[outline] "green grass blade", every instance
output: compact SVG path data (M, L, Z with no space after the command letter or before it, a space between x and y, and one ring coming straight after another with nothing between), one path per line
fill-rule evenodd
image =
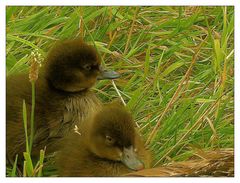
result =
M163 73L161 73L161 76L164 77L168 76L170 73L184 65L184 62L180 61L178 62L176 62L170 65L170 66L165 69Z
M144 78L145 80L148 74L150 69L149 70L150 64L149 65L150 59L150 46L148 46L148 48L146 52L146 54L144 66Z
M27 110L25 100L23 100L23 113L22 111L23 115L24 128L25 134L25 138L26 148L26 152L29 153L30 152L29 149L29 142L28 137L27 122Z
M40 168L38 172L38 177L41 177L42 175L42 168L44 160L45 152L45 150L40 150L40 155L39 164Z
M18 157L18 153L15 158L14 164L11 172L11 177L16 177L17 176L16 173L17 165Z
M25 164L26 175L29 176L33 176L34 169L33 166L30 154L26 152L23 153L24 157L26 163Z
M35 113L34 115L35 111L35 81L33 81L31 82L32 90L32 101L31 110L31 114L30 133L29 151L31 154L33 142L34 136L34 117Z

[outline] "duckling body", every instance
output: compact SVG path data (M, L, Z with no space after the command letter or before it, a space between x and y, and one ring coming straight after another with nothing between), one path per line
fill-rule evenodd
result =
M74 126L80 123L94 111L96 111L101 107L101 103L94 93L90 91L84 91L66 96L62 93L54 90L49 92L48 86L41 86L46 83L39 78L39 80L36 84L36 91L35 124L35 133L32 156L39 156L39 150L44 148L47 144L47 152L52 152L56 150L57 140L63 137L67 133L72 130ZM21 155L25 150L25 139L24 128L22 118L22 100L24 99L26 102L28 114L28 122L29 122L31 106L31 97L27 91L31 91L31 85L25 78L21 83L25 86L30 86L25 88L18 88L19 85L12 85L7 92L8 93L7 98L7 152L10 157L13 157L17 154ZM28 77L25 75L18 75L17 79ZM8 83L15 82L14 79L9 79ZM14 91L19 91L16 96ZM28 127L30 127L30 123L28 123ZM26 85L24 83L25 80Z
M96 111L100 108L101 103L95 95L90 89L95 83L99 75L101 75L100 62L96 50L92 47L78 40L68 40L57 44L50 52L48 55L46 63L42 71L40 71L39 77L35 85L36 96L35 113L35 132L32 156L39 154L39 150L47 146L47 152L52 152L57 150L57 140L60 139L77 124L81 123L86 118L91 115L92 111ZM28 78L28 74L19 74L17 75L7 77L7 153L8 157L13 159L17 153L20 157L25 150L25 137L23 125L22 107L23 100L25 100L27 106L28 120L28 126L30 129L31 93L31 84Z
M104 108L95 113L94 117L89 118L87 122L83 123L79 128L80 133L69 133L69 135L63 138L61 142L61 149L56 156L56 163L60 176L121 176L128 173L145 168L149 168L151 165L151 154L144 146L139 134L134 127L134 124L130 115L122 106L115 106L107 104L109 105L102 107Z

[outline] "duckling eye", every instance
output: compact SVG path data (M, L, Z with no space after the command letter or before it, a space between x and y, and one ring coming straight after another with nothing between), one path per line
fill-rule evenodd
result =
M110 145L112 145L114 143L114 139L111 137L107 135L106 136L106 143Z
M89 71L93 68L89 65L85 65L84 68L85 70Z

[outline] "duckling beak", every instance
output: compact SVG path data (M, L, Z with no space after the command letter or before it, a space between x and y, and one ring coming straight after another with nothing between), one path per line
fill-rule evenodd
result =
M97 78L98 80L111 79L115 79L120 77L120 74L116 72L111 70L107 70L101 67L100 68L100 74Z
M144 163L139 159L137 154L134 152L134 148L131 146L128 148L126 148L124 147L122 156L121 161L121 162L129 168L133 170L139 170L144 169Z

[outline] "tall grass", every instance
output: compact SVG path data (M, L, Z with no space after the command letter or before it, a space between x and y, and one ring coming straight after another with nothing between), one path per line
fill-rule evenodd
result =
M31 51L37 48L44 57L54 41L60 39L77 37L81 34L86 42L93 42L101 53L105 67L114 69L122 74L121 78L113 82L107 81L98 82L94 89L101 100L107 102L120 97L131 111L139 127L142 134L153 153L155 166L173 161L185 160L192 156L196 148L206 149L229 148L234 147L234 119L233 115L234 105L233 101L234 69L234 7L170 7L166 6L160 7L116 7L7 7L7 61L6 66L8 75L27 71L28 67L27 63L30 58ZM82 25L86 28L81 32Z

